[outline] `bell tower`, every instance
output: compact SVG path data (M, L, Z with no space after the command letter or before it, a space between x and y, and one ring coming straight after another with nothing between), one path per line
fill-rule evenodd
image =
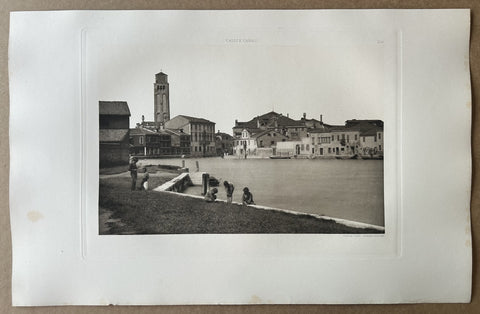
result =
M163 125L166 121L170 120L169 95L169 90L168 75L162 72L155 74L154 93L154 121L159 125Z

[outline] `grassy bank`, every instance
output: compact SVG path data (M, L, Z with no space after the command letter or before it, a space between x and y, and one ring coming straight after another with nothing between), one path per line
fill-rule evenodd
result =
M308 215L295 215L282 212L268 211L245 206L220 202L214 203L207 203L202 200L176 195L171 193L148 191L130 191L130 176L120 176L100 178L99 199L100 217L109 216L108 222L101 219L100 234L174 234L197 233L380 233L373 229L360 229L341 225L332 220L318 219ZM150 179L150 186L155 187L174 177L174 173L152 175Z

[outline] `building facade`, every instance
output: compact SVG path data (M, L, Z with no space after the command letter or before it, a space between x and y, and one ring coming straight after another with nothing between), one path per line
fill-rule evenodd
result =
M256 117L246 122L240 122L235 119L235 125L233 128L233 134L235 138L240 138L243 130L247 130L251 135L268 130L273 130L292 139L299 139L306 135L307 126L301 121L292 119L282 114L272 111Z
M164 129L165 132L171 135L171 153L172 155L181 156L189 156L191 153L191 144L190 135L183 132L184 131L179 131L168 129Z
M166 132L162 131L158 131L158 132L143 128L138 127L136 128L130 129L130 142L131 146L130 151L131 155L138 156L144 156L157 157L172 154L172 144L171 135Z
M100 167L105 167L128 164L129 158L129 127L130 111L127 102L123 101L99 101L99 161Z
M331 125L323 123L321 115L320 120L312 119L307 119L304 113L302 120L297 121L273 112L264 115L257 117L247 122L236 122L233 129L234 135L234 145L233 150L235 155L243 157L253 156L260 157L274 156L304 158L383 158L383 120L347 120L344 125ZM240 126L244 128L240 132Z
M345 126L335 126L328 129L314 129L309 131L312 145L312 156L319 157L352 157L356 156L364 158L373 158L371 157L383 158L383 123L379 120L353 120L361 122L349 124L347 120ZM379 121L382 123L371 122L369 121Z
M166 122L164 127L167 129L180 131L190 135L190 152L191 156L216 156L215 135L215 123L205 119L183 115L179 115Z

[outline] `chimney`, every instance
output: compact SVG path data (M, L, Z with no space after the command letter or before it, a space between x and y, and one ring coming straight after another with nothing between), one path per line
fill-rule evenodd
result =
M323 117L322 113L320 116L320 122L323 123L322 119Z
M306 119L306 113L303 113L303 119Z
M287 118L289 118L289 113L287 113Z
M145 118L144 115L142 115L142 126L144 123Z
M238 119L235 119L235 126L238 126Z

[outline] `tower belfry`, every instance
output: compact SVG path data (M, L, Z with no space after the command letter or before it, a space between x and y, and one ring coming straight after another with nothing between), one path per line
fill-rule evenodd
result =
M154 121L158 124L163 125L166 121L170 120L169 95L169 90L168 75L162 72L155 74L154 93Z

